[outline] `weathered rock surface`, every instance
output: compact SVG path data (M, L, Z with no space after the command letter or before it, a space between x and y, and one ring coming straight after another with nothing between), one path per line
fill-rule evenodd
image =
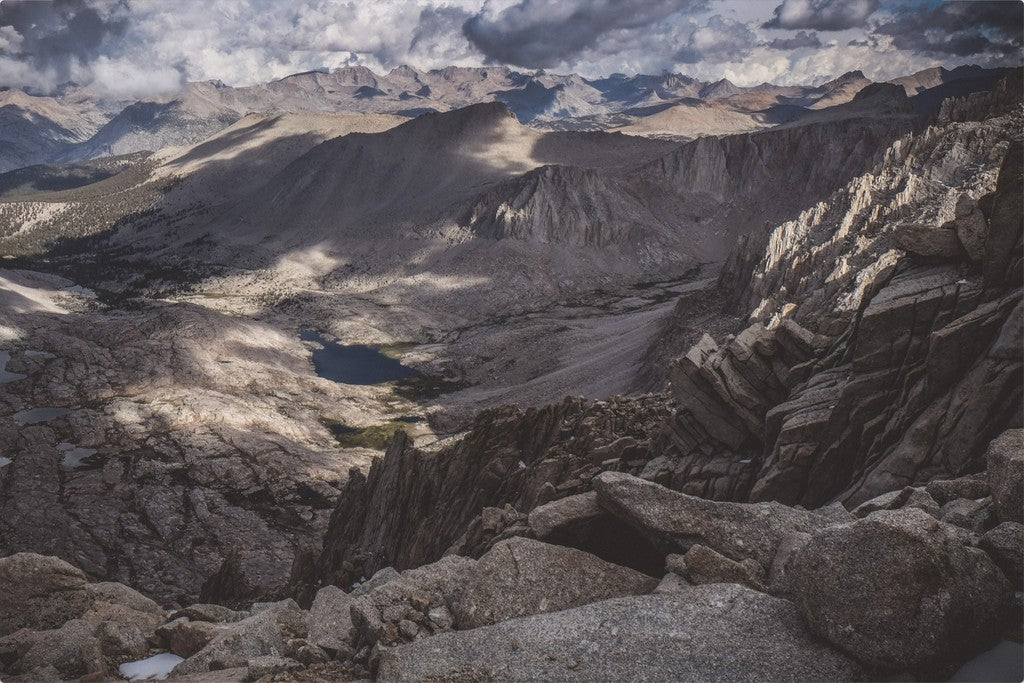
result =
M471 629L523 616L558 611L611 598L648 593L657 586L658 580L630 569L611 564L582 551L551 545L530 539L516 538L500 542L478 560L468 572L452 606L456 627L461 630Z
M367 594L401 575L389 567L377 572L374 576L360 584L348 593L335 586L325 586L318 591L309 610L309 641L315 645L337 651L350 647L352 640L351 630L353 626L351 611L352 604L359 596Z
M810 512L794 509L775 503L748 504L710 501L670 490L657 484L622 473L604 472L592 480L599 505L613 515L619 517L660 545L674 551L684 551L694 544L703 545L736 562L752 558L764 571L769 567L783 537L794 532L816 533L833 524L830 520Z
M795 596L812 631L869 665L896 670L909 669L936 676L993 641L1012 601L1010 586L993 562L980 550L962 546L958 535L926 513L917 509L876 512L854 523L825 529L808 540L791 563Z
M956 232L952 229L943 228L920 225L905 225L899 227L894 234L895 244L901 249L919 256L930 257L947 260L957 260L963 253L963 247Z
M992 442L986 452L987 470L990 485L1000 519L1007 521L1024 522L1024 429L1013 429L1005 432Z
M979 547L986 552L1000 568L1011 582L1017 591L1024 590L1024 543L1024 524L1017 522L1004 522L985 533L979 541Z
M180 677L214 670L245 666L249 660L266 656L286 656L290 640L306 638L308 627L307 614L292 606L283 604L262 611L240 621L229 624L196 653L176 666L171 673L171 677Z
M356 647L380 645L389 646L448 630L452 627L451 606L467 575L475 564L473 559L455 556L447 556L436 562L416 569L406 570L396 577L356 598L351 605L351 617L355 633L351 643Z
M730 559L710 548L699 544L693 544L680 559L678 568L669 561L667 568L686 577L691 584L698 585L713 583L734 583L747 586L756 590L765 591L763 581L765 572L763 567L755 560L748 558L740 562Z
M900 490L887 493L862 503L852 510L853 515L858 518L862 518L874 512L881 510L892 510L912 507L920 509L939 519L941 512L940 506L925 488L908 486Z
M986 475L983 473L979 475L969 475L954 479L934 480L927 483L926 490L940 506L958 498L975 499L983 498L990 495L991 489Z
M735 364L727 375L744 379L728 392L675 392L681 407L675 434L707 428L706 424L741 425L753 405L764 418L764 427L731 429L753 443L717 444L702 451L681 452L672 467L718 483L696 490L707 497L781 501L815 508L837 498L853 506L884 493L941 479L952 479L984 470L984 451L990 439L1017 423L1021 408L1020 280L1021 240L1019 185L1022 146L1008 134L1020 117L1004 112L1002 119L982 116L961 124L937 127L894 143L876 168L818 206L741 244L719 281L731 294L735 311L770 331L792 322L826 340L824 347L794 366L783 357L766 376L763 361ZM899 254L894 227L911 223L936 227L971 216L971 231L982 229L966 194L984 219L985 256L979 264L959 255L944 263ZM926 165L942 175L944 187L926 187L913 181L914 170ZM720 367L714 352L700 351L694 361L705 372ZM723 465L748 459L757 472L733 472ZM770 388L783 398L750 402ZM967 171L964 163L980 163L985 172ZM1000 96L1012 104L1020 96L1007 91ZM931 227L952 237L956 228ZM714 405L713 422L700 416ZM1002 245L999 258L990 245L997 241ZM740 396L747 405L730 406Z
M88 583L83 573L60 559L27 553L19 553L0 559L0 673L46 676L46 671L56 671L60 677L77 677L87 675L107 676L122 659L145 656L156 630L165 620L165 614L154 602L125 586L108 583Z
M0 554L29 550L70 560L91 578L124 582L162 603L185 605L199 600L202 585L234 550L239 552L234 597L237 604L273 597L285 587L299 541L318 543L348 469L368 463L371 451L340 448L320 419L327 414L341 420L349 397L376 392L316 378L303 343L266 324L234 318L186 303L144 303L132 310L105 309L87 299L73 313L0 306L0 324L33 331L11 357L27 377L0 386L0 449L11 463L0 470ZM39 407L61 408L67 413L54 420L22 425L12 415Z
M633 680L670 681L745 680L852 680L863 674L858 664L819 642L809 633L792 603L735 585L725 584L687 588L683 593L620 598L559 612L516 619L477 629L441 635L384 653L378 674L380 680Z
M528 521L530 529L536 538L543 540L560 532L564 533L573 527L587 523L602 515L603 511L597 503L596 493L589 492L556 500L537 507L530 511Z

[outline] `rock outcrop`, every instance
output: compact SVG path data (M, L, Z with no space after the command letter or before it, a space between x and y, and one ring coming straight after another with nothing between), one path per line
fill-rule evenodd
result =
M863 661L883 669L898 670L904 667L931 676L951 673L966 657L995 642L1011 601L1011 586L984 552L963 545L959 535L920 509L875 512L852 524L832 527L812 536L797 554L792 567L796 599L813 632Z
M654 680L697 681L751 679L756 680L853 680L863 675L861 666L814 639L792 603L735 585L721 584L689 588L678 594L625 597L554 613L517 619L469 631L442 635L384 653L378 674L381 680L409 681L462 679L473 680ZM643 655L638 657L638 644L643 642Z
M453 544L474 546L465 553L478 556L484 553L509 520L493 520L501 529L485 530L482 520L478 523L476 544L468 527L484 510L509 504L524 512L563 495L589 490L589 479L603 469L617 468L638 473L649 457L649 432L667 412L664 399L653 397L636 401L618 400L593 406L578 398L540 409L505 408L481 413L464 439L435 453L419 451L401 432L393 439L383 459L375 461L368 476L353 471L331 519L319 563L320 579L344 587L389 565L403 570L439 559Z
M621 473L606 472L597 476L593 481L599 505L632 526L660 546L676 551L685 551L695 544L700 544L736 561L752 559L766 572L783 537L794 532L818 532L834 523L820 515L774 503L748 504L710 501L670 490L657 484Z
M988 479L1000 518L1005 521L1024 522L1024 429L1013 429L1007 431L991 442L986 453Z

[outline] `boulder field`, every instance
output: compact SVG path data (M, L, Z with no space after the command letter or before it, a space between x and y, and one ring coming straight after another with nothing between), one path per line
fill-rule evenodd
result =
M536 507L517 534L496 542L477 559L451 554L413 570L382 569L347 592L330 584L317 590L307 610L291 599L235 610L209 603L167 610L123 584L89 582L82 572L58 558L22 553L0 559L0 659L5 681L63 679L100 680L116 677L121 665L166 653L174 656L171 680L348 680L373 676L380 680L680 680L868 680L893 676L916 680L943 678L1020 626L1022 526L1002 513L1021 497L1023 452L1004 449L1022 434L1012 429L995 439L990 449L996 488L978 476L884 495L849 512L838 505L812 511L776 504L707 501L625 473L605 472L593 479L593 490ZM571 546L583 518L597 526L622 527L647 541L663 559L657 572L644 573ZM560 543L543 542L555 529L561 529ZM941 506L927 488L943 492Z

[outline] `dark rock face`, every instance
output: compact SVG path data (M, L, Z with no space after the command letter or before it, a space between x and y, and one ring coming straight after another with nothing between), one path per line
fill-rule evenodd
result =
M986 453L989 482L1000 519L1008 521L1024 522L1024 430L1012 429L1005 432L991 443Z
M833 527L813 536L795 557L792 568L796 598L812 631L861 660L882 668L899 670L904 667L934 676L994 640L1010 602L1010 586L993 562L980 550L963 546L959 536L920 509L876 512L852 524Z
M331 519L318 566L321 580L345 586L384 567L408 568L439 559L484 508L510 504L524 512L558 497L588 490L590 478L603 468L616 467L638 471L648 458L649 431L667 414L663 399L653 397L635 402L621 400L594 406L578 398L540 409L503 408L482 413L465 439L434 454L417 451L400 431L381 460L375 461L367 478L354 471ZM604 452L596 463L593 453L625 436L631 437L633 444L627 453ZM490 543L481 543L474 555L485 553Z
M936 258L942 260L956 260L963 255L963 248L955 230L919 225L904 225L899 228L894 235L897 246L905 251L919 256Z
M521 538L514 538L499 542L472 567L453 605L456 626L461 630L476 628L518 617L563 610L611 598L652 592L657 584L657 580L630 569L608 563L581 551Z
M1003 522L984 534L979 541L979 547L986 552L1000 568L1018 591L1024 589L1024 532L1024 524L1016 522Z
M752 458L759 470L748 495L755 500L774 500L813 507L838 497L851 506L900 487L966 475L983 469L987 442L1020 419L1022 374L1020 278L1015 272L1020 255L1019 191L1009 191L1019 165L1020 143L1009 142L999 171L995 192L978 201L986 220L984 240L1003 241L1004 264L988 249L980 269L965 256L950 256L945 264L910 257L894 258L895 215L885 221L852 198L837 197L845 226L860 226L861 247L851 250L848 227L836 231L827 211L778 228L761 248L747 243L723 276L723 284L745 269L743 252L759 263L750 270L750 284L738 285L737 305L755 311L753 318L789 307L787 317L828 340L824 349L793 369L776 363L782 398L769 401L760 435L747 429L753 445L730 446L714 456L720 463ZM879 168L877 180L901 178L903 164L916 157L937 165L967 128L940 136L913 138ZM689 388L676 397L690 414L699 415L709 401ZM743 492L748 489L721 465L726 481L707 492L717 496L731 484ZM975 123L969 136L1000 138L1003 129ZM684 456L675 467L693 470L695 464L709 461L706 454ZM732 407L722 419L736 423L744 413ZM963 214L969 209L958 192L955 201ZM747 383L764 393L765 381ZM748 362L746 378L759 367ZM984 276L985 268L999 277Z
M753 463L760 455L765 434L766 417L770 409L786 398L788 384L794 378L793 369L806 363L819 354L828 341L787 320L773 331L759 324L752 325L720 347L708 335L672 364L671 387L679 406L674 416L663 426L656 444L657 457L644 469L644 477L678 490L709 498L732 500L744 500L757 472Z
M377 676L382 680L407 681L438 680L662 680L685 681L732 680L851 680L863 675L859 665L814 639L806 629L794 604L735 585L720 584L689 588L678 594L618 598L561 612L517 619L473 630L441 635L384 653ZM643 643L644 656L637 655L637 643Z

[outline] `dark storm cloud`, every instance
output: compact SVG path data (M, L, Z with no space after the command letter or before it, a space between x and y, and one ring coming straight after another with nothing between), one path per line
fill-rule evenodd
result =
M1013 1L954 1L927 8L918 8L904 10L892 18L873 27L875 33L892 37L894 47L936 57L981 55L997 58L1019 56L1024 28L1024 3Z
M783 0L782 4L775 8L774 17L763 25L764 28L789 29L808 29L826 31L838 31L862 26L866 20L879 6L879 0Z
M519 0L521 1L496 13L488 11L487 7L467 20L463 26L464 36L490 60L530 68L542 68L569 61L584 50L595 46L602 35L611 31L637 29L657 23L676 13L704 9L707 4L704 0Z
M410 42L410 50L422 46L431 46L445 40L459 29L472 15L461 8L448 6L424 8L420 13L419 20Z
M791 37L787 38L777 38L766 44L766 47L778 50L791 50L810 47L816 48L821 46L822 44L816 33L812 32L800 31Z
M52 69L60 80L65 80L70 76L73 59L86 65L102 53L109 40L123 35L127 24L128 2L110 3L103 14L83 0L55 0L48 2L25 0L7 0L0 4L0 28L9 27L21 37L15 56L41 70Z

